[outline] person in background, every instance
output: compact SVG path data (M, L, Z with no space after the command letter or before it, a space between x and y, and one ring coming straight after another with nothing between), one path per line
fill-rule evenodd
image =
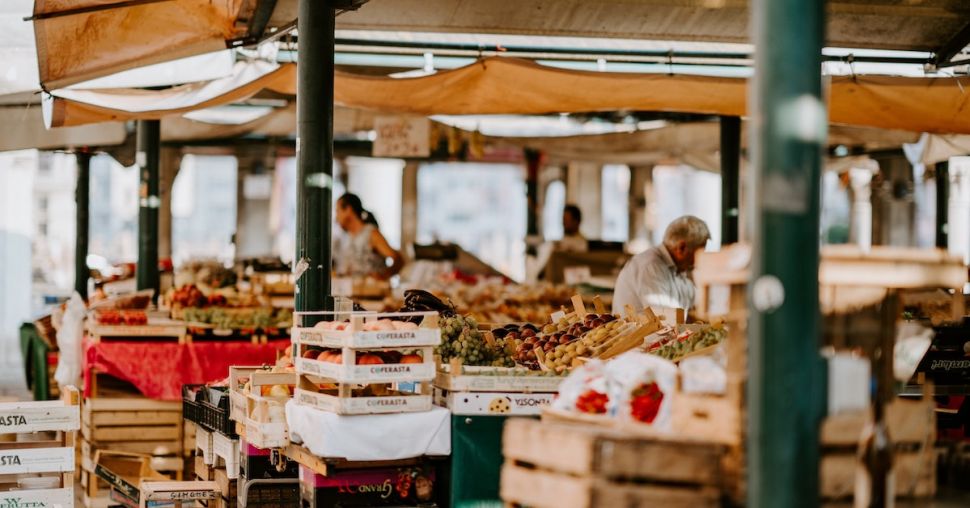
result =
M588 244L587 240L580 232L580 228L582 220L582 213L579 207L573 204L569 204L564 207L563 216L563 238L556 244L556 249L561 251L576 252L587 252L588 248Z
M612 311L623 315L626 304L632 306L637 313L646 307L677 308L688 310L693 306L696 287L692 279L692 275L696 254L703 249L710 238L710 232L705 222L695 216L683 216L675 220L667 227L662 244L636 255L627 262L619 274L615 287Z
M338 199L336 206L336 221L347 235L337 247L334 258L337 274L342 276L361 277L370 276L381 279L387 279L398 273L403 265L403 256L391 246L380 232L376 220L371 213L365 210L359 197L355 194L347 193ZM389 257L392 261L391 266L386 265Z

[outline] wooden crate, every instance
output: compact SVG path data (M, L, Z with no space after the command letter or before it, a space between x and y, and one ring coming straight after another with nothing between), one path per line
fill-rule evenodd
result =
M191 338L184 323L173 321L170 322L138 326L122 325L105 325L89 324L88 329L88 334L95 342L118 340L146 340L161 341L168 340L183 344L191 342Z
M524 419L512 419L507 422L503 437L503 452L506 461L501 474L501 498L509 504L542 508L584 508L621 506L712 507L721 505L721 473L725 447L719 444L700 440L677 440L639 436L596 425L582 424L560 424Z
M928 397L921 400L897 399L886 407L886 417L889 436L895 446L894 465L896 496L921 498L932 497L936 491L936 478L937 460L934 445L936 438L935 405L932 399ZM826 499L850 499L854 492L858 445L865 426L872 417L870 410L842 414L828 417L823 423L821 437L823 451L820 466L820 480L821 496Z
M368 396L359 392L355 393L356 385L345 383L331 384L329 380L307 375L299 375L299 383L295 391L295 400L300 404L314 407L326 411L344 415L381 414L428 411L432 409L432 384L428 381L420 382L418 392L399 391L388 385L376 383L368 385L374 392Z
M47 482L47 486L38 489L8 490L0 491L0 506L55 506L72 507L74 503L74 475L76 460L74 448L79 421L79 393L73 386L63 388L62 399L55 401L21 402L0 402L0 419L5 423L0 429L0 451L4 459L0 464L0 483L7 484L16 489L23 482Z

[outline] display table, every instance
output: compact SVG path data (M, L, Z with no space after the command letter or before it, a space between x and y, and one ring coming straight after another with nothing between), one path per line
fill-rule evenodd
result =
M222 379L227 376L231 365L251 365L274 364L278 352L290 345L288 340L272 341L266 344L254 344L249 341L218 341L181 344L174 342L138 341L96 342L85 338L84 347L84 374L85 396L92 397L92 378L94 374L106 374L132 384L146 397L158 400L181 401L183 384L201 384Z

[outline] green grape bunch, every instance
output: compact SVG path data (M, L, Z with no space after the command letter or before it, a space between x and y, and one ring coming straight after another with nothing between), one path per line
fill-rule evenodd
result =
M478 323L472 318L459 315L448 317L442 317L439 323L442 335L442 344L436 348L436 353L446 362L458 357L464 365L475 366L506 366L503 356L488 344L478 327Z

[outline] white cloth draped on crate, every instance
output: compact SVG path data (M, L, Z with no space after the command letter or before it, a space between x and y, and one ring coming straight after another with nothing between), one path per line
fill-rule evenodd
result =
M451 450L450 421L451 414L447 409L435 407L430 411L392 414L344 416L297 404L295 400L290 400L286 405L286 416L291 442L300 443L316 456L326 458L341 458L351 461L371 461L398 460L423 456L448 456Z

